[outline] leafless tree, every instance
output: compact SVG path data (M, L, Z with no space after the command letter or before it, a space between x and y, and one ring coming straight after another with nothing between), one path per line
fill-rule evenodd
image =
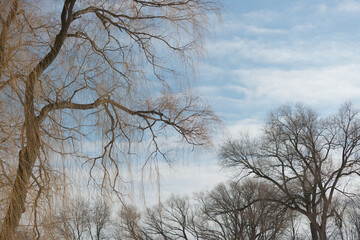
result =
M151 240L151 239L143 229L142 230L141 216L136 207L132 206L123 206L117 217L114 221L112 235L114 239L119 240L123 239L130 240Z
M302 105L285 106L269 114L261 137L252 140L247 135L236 141L229 141L223 145L220 154L221 162L224 167L241 169L251 177L255 177L265 180L274 190L278 194L264 199L269 201L282 204L288 208L298 212L307 218L310 223L312 239L318 239L325 240L327 236L327 226L329 218L336 216L337 208L335 198L345 192L346 182L350 177L359 173L360 167L359 157L360 124L359 111L348 103L341 107L338 113L332 117L321 119L315 111Z
M143 228L153 239L157 239L159 237L166 239L191 239L194 234L191 225L193 223L191 220L193 214L193 210L189 200L187 197L172 197L168 199L164 205L154 207L150 209L147 209L146 213L144 216L144 224Z
M354 194L353 196L343 199L344 205L345 206L342 211L338 211L333 226L333 235L330 239L353 240L360 239L360 200L358 194Z
M52 223L50 231L52 232L51 236L55 239L90 239L95 240L108 239L111 223L112 225L110 207L99 197L93 204L88 201L87 201L82 197L68 203L59 209L58 213L51 219Z
M348 215L349 213L349 224L351 229L350 232L351 239L359 239L360 237L360 203L359 198L355 198L350 205Z
M66 205L60 210L58 215L55 220L55 230L60 237L60 238L70 240L74 240L89 239L89 229L91 228L91 224L89 220L91 219L90 214L90 208L89 203L82 198L80 198Z
M118 239L155 239L192 239L193 234L191 226L192 222L190 220L193 212L188 198L184 197L171 197L165 204L146 209L141 215L137 212L136 208L129 206L124 206L118 215L119 219L115 220L116 226L115 231L119 237Z
M40 221L39 210L42 196L51 197L44 193L52 190L55 176L63 178L64 172L59 169L58 158L74 157L66 167L85 164L95 181L93 169L102 169L102 179L99 185L103 187L107 185L115 190L120 177L121 157L117 154L134 152L133 143L143 142L148 144L148 161L158 156L165 157L167 149L160 148L162 139L176 135L184 142L193 145L205 145L211 142L210 133L218 119L208 107L188 89L193 64L192 60L202 47L209 16L218 11L218 6L210 0L127 0L123 1L87 0L41 1L9 0L0 3L0 127L0 171L1 205L7 207L1 212L1 239L13 239L21 217L28 207L32 207L35 229ZM81 143L85 141L99 142L102 147L101 151L82 150Z
M175 197L173 196L163 204L149 208L140 215L134 207L124 207L118 215L119 219L114 221L118 223L116 231L120 237L116 239L142 239L146 240L157 239L163 239L167 240L174 239L202 239L197 231L196 220L194 220L194 206L190 203L190 199L186 197Z
M290 217L285 208L277 203L265 202L260 200L266 196L274 194L273 190L266 184L256 181L250 180L243 183L232 182L227 186L223 184L218 185L214 190L209 193L199 195L198 200L201 207L200 213L202 217L201 223L206 223L199 227L202 233L203 239L254 239L279 239L285 235L285 230L288 230Z
M108 230L111 224L111 214L109 205L105 202L99 198L95 201L95 202L91 209L89 216L88 222L90 223L89 226L90 238L93 240L97 240L106 239L107 234L105 233L110 230Z
M213 191L200 193L192 200L186 197L172 197L160 206L156 206L147 210L141 215L137 213L135 208L124 208L119 216L118 222L120 222L123 235L122 237L126 239L180 239L217 240L221 239L226 240L244 240L248 239L254 240L277 239L286 239L286 232L289 228L289 224L290 216L284 207L279 204L260 201L253 202L261 197L272 193L267 187L259 182L249 181L244 184L232 183L227 186L222 184L216 187Z

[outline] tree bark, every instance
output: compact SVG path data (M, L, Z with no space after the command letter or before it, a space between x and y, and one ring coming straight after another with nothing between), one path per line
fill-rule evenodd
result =
M19 6L19 2L20 1L16 0L13 3L13 5L7 17L4 22L1 22L0 42L0 78L1 76L4 68L6 64L5 55L6 43L9 29L14 20L15 20ZM1 86L0 88L1 90Z
M310 227L311 231L312 240L319 240L318 236L318 232L317 232L316 228L313 223L310 223Z
M31 174L36 158L33 153L35 149L33 149L32 153L29 153L29 147L24 147L19 153L19 163L18 165L17 176L14 183L7 212L3 222L0 237L1 240L11 240L15 239L15 234L16 228L19 224L20 219L23 212L25 212L25 205L26 197L28 190L28 186Z
M16 178L12 189L7 212L2 225L0 236L0 240L11 240L15 239L15 235L16 229L19 224L22 213L25 212L25 204L28 191L28 186L35 162L39 154L41 141L39 134L39 127L42 119L40 119L36 116L34 104L34 99L36 95L35 90L35 86L41 74L48 68L58 55L67 35L68 30L73 19L73 8L76 0L65 0L61 16L61 29L55 38L54 44L49 52L37 65L28 76L26 81L24 105L24 114L25 118L24 125L26 132L25 131L26 146L22 148L19 154L19 160Z
M326 240L327 239L326 234L326 227L322 227L320 231L319 232L319 240Z

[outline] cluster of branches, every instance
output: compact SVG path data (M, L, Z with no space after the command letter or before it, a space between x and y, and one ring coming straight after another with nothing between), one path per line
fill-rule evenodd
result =
M218 6L210 0L85 0L41 1L11 0L0 2L0 199L0 239L12 239L24 212L31 213L35 229L40 220L43 201L51 202L52 191L62 184L55 184L56 179L68 177L63 170L70 166L65 162L59 165L58 159L72 159L71 167L89 164L91 169L101 169L104 175L99 185L119 191L118 184L121 179L122 153L134 153L133 143L147 143L149 160L159 156L166 157L166 149L161 149L160 139L177 136L176 140L196 146L204 146L211 142L212 125L219 121L214 113L190 91L192 60L201 49L209 20L218 10ZM99 143L101 150L84 149L80 146L86 141Z
M48 224L44 230L46 238L53 239L88 239L95 240L108 239L110 238L112 222L111 209L112 207L98 197L96 201L92 204L81 197L71 202L66 204L60 209L56 215L49 219L52 224Z
M312 239L311 233L303 226L307 219L300 214L295 213L280 203L266 200L272 197L277 197L273 187L266 182L252 179L235 182L221 183L210 191L195 193L192 198L184 196L177 197L173 196L164 203L145 210L140 210L131 205L125 205L118 212L114 211L114 206L109 205L98 196L94 202L90 202L82 197L74 199L63 204L54 215L47 215L46 222L41 229L44 239L75 239L80 240L84 239L145 240L166 239L171 240L176 239L221 240L277 240L286 239L299 240ZM338 212L337 217L329 221L327 239L355 240L360 238L360 195L347 199L337 206ZM24 229L17 232L17 237L21 239L34 239L36 235L31 229Z
M245 180L241 182L229 182L225 184L221 183L212 190L195 194L191 198L183 196L170 198L164 203L145 210L140 210L131 205L126 205L116 212L114 206L110 205L99 196L92 202L81 197L65 202L62 207L58 208L54 215L49 215L43 220L47 222L41 229L41 234L44 239L105 240L139 240L166 239L171 240L176 239L221 240L269 240L284 239L300 240L311 239L311 234L303 226L306 221L300 214L296 214L281 204L263 200L276 194L271 186L262 181L254 180ZM355 196L343 202L342 209L336 220L330 222L328 239L354 240L360 238L360 195ZM25 227L17 231L17 239L33 239L37 236L32 230Z
M195 194L191 199L187 197L172 197L164 203L142 211L131 205L125 205L115 214L111 214L111 207L99 198L92 204L82 198L78 198L63 205L53 216L49 216L44 220L48 223L41 228L42 236L48 239L97 239L129 239L139 240L164 239L201 239L205 240L234 239L282 239L289 234L289 223L294 218L280 204L260 202L251 204L254 200L273 193L266 184L256 181L248 181L242 184L234 182L227 184L220 184L211 191ZM27 237L32 240L36 235L31 230L18 232L18 237Z
M267 196L261 200L276 203L306 218L309 223L309 231L313 240L327 240L332 234L332 223L339 227L343 226L343 214L346 204L346 197L350 197L356 190L356 184L350 184L355 181L360 172L360 111L347 102L339 110L337 114L326 118L321 118L317 112L310 108L300 104L293 106L285 106L278 109L269 114L264 129L258 138L251 138L244 134L239 140L229 141L222 146L220 154L222 167L239 170L244 178L258 178L267 183L273 190L275 194Z
M206 240L233 239L279 239L286 236L291 216L288 213L285 208L275 203L267 203L259 202L251 204L254 200L271 193L271 189L265 184L255 181L249 181L242 184L234 182L227 184L220 184L211 191L195 194L193 200L186 197L172 197L162 205L151 208L141 213L136 208L129 206L123 208L119 214L120 219L117 225L119 239L142 239L146 240L157 239L202 239Z

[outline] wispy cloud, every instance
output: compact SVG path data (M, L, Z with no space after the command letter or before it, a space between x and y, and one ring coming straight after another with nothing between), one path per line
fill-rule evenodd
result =
M262 35L267 34L265 35L274 34L283 34L287 32L286 30L279 28L269 27L265 27L260 24L252 23L247 23L236 21L228 21L224 23L224 27L223 31L227 32L225 31L241 32L243 35L244 33L249 34L260 34Z
M351 0L347 0L345 1L341 1L337 8L338 11L347 12L357 13L360 12L360 2L358 1Z
M242 28L248 32L250 33L259 34L282 34L286 33L286 31L282 29L267 28L254 26L255 25L243 25Z
M247 88L252 90L247 96L247 102L255 101L270 102L274 104L279 104L289 102L295 102L299 101L311 104L327 103L328 104L336 104L349 99L359 99L360 85L360 64L352 64L350 65L345 65L317 68L312 68L297 70L271 69L266 68L260 69L243 70L241 69L235 71L238 76L239 82Z
M257 10L245 13L244 13L240 15L240 19L245 22L248 22L260 24L268 23L278 19L279 18L281 14L278 12L273 11L269 10Z
M263 121L259 119L249 118L244 118L246 119L239 120L232 124L227 126L226 130L226 134L225 138L234 139L238 138L240 134L245 133L249 135L250 136L257 136L261 133Z
M296 40L292 42L282 41L273 41L267 42L263 40L250 40L246 38L235 37L233 40L222 40L208 45L208 50L212 57L224 58L237 61L246 59L254 61L260 64L264 63L269 64L276 64L281 63L289 65L296 65L300 67L304 65L320 64L322 65L355 62L360 60L360 50L355 42L341 42L333 40L324 41L320 41L316 39L304 40Z

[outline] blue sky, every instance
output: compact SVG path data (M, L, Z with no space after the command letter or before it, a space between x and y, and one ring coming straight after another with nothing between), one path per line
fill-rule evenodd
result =
M199 65L196 84L198 92L210 103L223 120L226 129L223 135L217 137L218 144L228 137L236 137L237 133L245 130L254 135L259 130L267 113L283 104L302 102L316 108L321 114L328 115L334 113L343 102L351 100L355 105L360 105L360 1L347 0L343 1L290 0L254 0L250 1L222 0L223 8L223 23L217 27L216 34L206 45L207 49L206 60ZM191 154L179 157L178 162L171 168L162 163L158 164L161 174L161 195L163 201L172 193L179 194L191 193L205 188L211 189L216 183L227 180L230 174L219 170L217 163L216 150L204 153ZM148 203L152 203L156 198L156 186L149 184L145 190Z
M236 1L224 0L224 22L216 38L208 44L209 59L199 82L201 93L205 96L210 96L217 112L223 115L226 124L230 125L242 120L252 118L260 121L269 110L281 104L292 102L303 102L309 104L322 111L334 111L341 102L352 99L356 103L359 99L358 95L360 84L359 78L360 50L359 44L360 32L359 18L360 14L360 1L250 1Z

